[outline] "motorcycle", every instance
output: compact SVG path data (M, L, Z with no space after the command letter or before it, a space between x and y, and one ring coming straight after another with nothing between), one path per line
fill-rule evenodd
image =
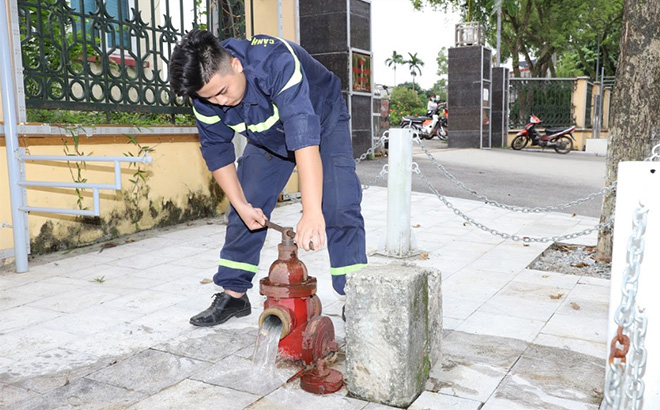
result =
M524 148L531 142L531 146L538 146L543 148L552 147L558 154L565 154L569 152L573 149L575 140L572 134L576 127L574 126L567 128L546 128L543 136L536 130L535 126L543 121L532 114L528 124L514 138L511 144L512 150L520 150Z
M427 112L427 116L413 117L415 116L406 116L402 117L400 125L401 128L411 128L417 131L421 139L431 139L436 136L441 140L444 141L448 140L447 124L446 118L439 118L439 108L431 112Z

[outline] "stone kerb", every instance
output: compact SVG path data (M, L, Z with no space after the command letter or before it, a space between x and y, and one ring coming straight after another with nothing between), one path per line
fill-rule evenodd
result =
M369 266L348 276L346 289L346 384L351 395L366 400L398 407L408 407L423 390L431 367L441 359L442 315L441 276L439 271L408 264L393 263L387 265Z

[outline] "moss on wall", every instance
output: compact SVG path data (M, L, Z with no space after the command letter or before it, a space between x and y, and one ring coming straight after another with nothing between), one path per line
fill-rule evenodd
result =
M164 227L202 218L217 216L226 210L223 201L226 196L211 177L206 191L189 192L185 197L171 198L159 198L154 200L144 197L137 203L127 194L122 195L122 206L115 209L104 217L82 217L55 219L48 220L41 226L39 234L31 240L31 253L36 255L54 252L87 245L102 241L113 239L119 236L156 227Z

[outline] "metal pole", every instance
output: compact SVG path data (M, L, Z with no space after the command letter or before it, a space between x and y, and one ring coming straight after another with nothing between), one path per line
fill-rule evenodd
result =
M2 89L2 99L4 118L4 132L6 144L6 151L8 168L12 223L16 269L18 273L26 272L28 268L26 229L24 215L18 210L22 205L22 190L18 183L20 179L20 171L18 158L19 152L19 147L17 135L17 113L16 109L12 61L10 35L10 29L8 25L8 8L5 0L0 0L0 20L5 28L0 30L0 85Z
M388 181L387 208L387 221L385 241L383 253L390 256L403 257L409 256L412 252L411 225L411 197L412 133L411 129L392 128L389 133Z
M497 26L496 49L496 67L500 67L500 59L501 37L501 22L502 11L501 13L502 2L500 1L498 5L497 14Z

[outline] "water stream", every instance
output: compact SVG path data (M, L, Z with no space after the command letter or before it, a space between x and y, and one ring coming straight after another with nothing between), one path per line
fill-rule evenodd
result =
M270 374L274 373L278 350L278 346L282 329L282 321L276 316L270 314L265 320L259 331L252 359L255 369L255 373L263 373Z

